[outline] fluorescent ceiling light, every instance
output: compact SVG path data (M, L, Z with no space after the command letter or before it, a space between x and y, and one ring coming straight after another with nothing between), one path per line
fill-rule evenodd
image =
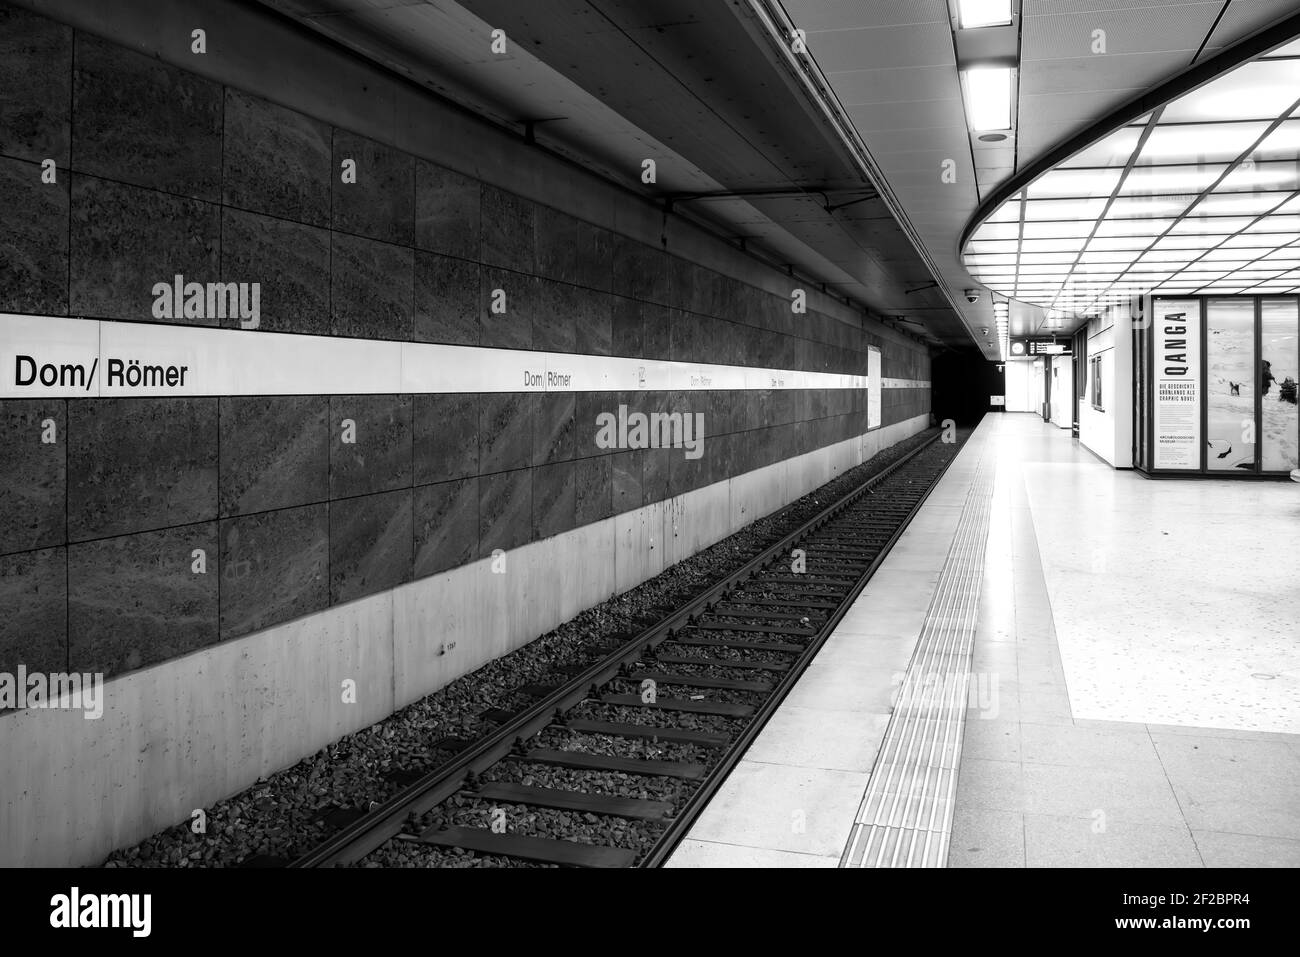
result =
M1248 167L1244 165L1236 169L1227 176L1219 188L1223 190L1282 190L1293 191L1300 187L1300 172L1297 168L1297 164L1294 160L1290 162L1259 163Z
M1247 227L1254 221L1250 217L1188 217L1178 221L1170 232L1181 234L1202 234L1209 235L1213 234L1234 233Z
M1265 55L1268 57L1300 57L1300 40L1295 40Z
M1180 196L1152 197L1135 196L1118 198L1113 201L1108 211L1108 216L1113 217L1117 220L1137 217L1142 218L1155 216L1170 217L1176 216L1186 211L1190 203L1196 198L1196 194Z
M1076 258L1077 252L1024 252L1020 258L1020 265L1067 264L1072 264Z
M1160 113L1147 116L1148 126L1128 124L1048 171L1022 189L1028 198L1008 197L975 229L963 255L969 269L998 292L1042 306L1061 301L1102 303L1156 287L1227 294L1243 290L1292 295L1300 290L1300 114L1291 115L1300 61L1300 44L1295 44L1291 59L1275 58L1247 64L1171 101ZM963 72L963 92L973 129L1014 122L1016 77L987 63Z
M1089 199L1030 200L1026 203L1024 214L1026 221L1041 221L1070 220L1079 221L1096 219L1106 209L1106 200L1101 198Z
M1012 109L1012 69L1008 67L974 67L963 72L966 81L968 118L971 129L976 132L1011 129Z
M1192 209L1195 215L1224 216L1244 214L1254 216L1268 212L1283 203L1289 197L1287 192L1262 192L1258 193L1216 193L1205 197Z
M1270 121L1285 114L1296 98L1295 82L1296 68L1294 61L1282 59L1249 62L1166 105L1160 123L1185 123L1209 121L1257 120Z
M1152 132L1142 150L1138 164L1148 164L1193 159L1198 163L1229 162L1239 156L1265 133L1269 125L1264 122L1232 122L1234 123L1157 126Z
M1032 199L1110 196L1122 172L1120 168L1105 169L1060 169L1054 170L1037 179L1029 188L1028 193Z
M1225 247L1232 247L1255 248L1273 250L1277 245L1277 239L1266 234L1253 233L1255 234L1244 234L1228 238L1221 244Z
M1252 155L1258 160L1276 159L1293 161L1300 153L1300 119L1285 121L1265 138Z
M968 243L968 249L973 254L980 254L1016 252L1018 244L1013 238L1003 240L973 240Z
M1082 244L1077 239L1064 238L1060 239L1027 239L1021 245L1022 252L1026 254L1053 252L1077 252Z
M1120 190L1121 194L1165 194L1198 193L1215 182L1227 168L1227 164L1209 164L1205 165L1162 166L1136 167L1131 171Z
M1157 249L1203 250L1212 248L1228 238L1226 234L1188 234L1184 235L1172 233L1159 240L1156 244Z
M1274 213L1267 218L1251 225L1246 228L1246 232L1281 233L1289 233L1293 236L1300 235L1300 215L1281 215ZM1285 244L1290 237L1277 239L1279 245ZM1298 241L1292 245L1300 245L1300 241Z
M1009 239L1019 238L1019 226L1018 222L1004 222L986 223L978 228L972 236L972 240Z
M1006 25L1012 23L1012 0L958 0L959 18L960 28L965 29L997 25Z
M1075 220L1071 221L1059 221L1025 222L1023 226L1024 237L1028 239L1067 238L1073 238L1086 239L1092 232L1094 223L1089 221Z
M1060 168L1085 167L1124 167L1137 146L1142 130L1130 127L1125 127L1109 135L1100 141L1080 151L1062 164Z

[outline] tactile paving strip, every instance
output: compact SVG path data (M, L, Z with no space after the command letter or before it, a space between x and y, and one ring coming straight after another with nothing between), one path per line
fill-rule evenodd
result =
M941 867L946 866L962 738L966 715L976 617L990 518L996 459L988 454L981 457L963 505L957 529L927 612L918 644L896 695L896 704L841 862L840 867Z

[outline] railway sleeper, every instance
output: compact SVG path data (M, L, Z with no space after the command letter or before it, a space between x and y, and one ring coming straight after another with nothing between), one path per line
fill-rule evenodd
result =
M880 548L870 544L863 544L862 540L830 541L815 538L810 541L800 542L800 546L807 555L810 561L825 564L834 564L841 567L852 567L861 564L870 564L880 552Z
M652 681L658 684L677 685L685 687L756 692L762 693L771 691L773 687L771 683L763 681L749 681L734 679L710 678L656 671L634 671L625 679L633 682Z
M654 777L666 777L694 780L704 777L705 767L697 763L666 760L628 758L577 751L566 751L550 749L533 749L525 752L509 755L507 759L523 762L544 764L580 770L608 771ZM635 699L636 706L641 706L639 696L628 696Z
M856 537L851 537L840 541L819 540L802 543L800 547L804 548L811 560L822 561L829 557L838 561L844 560L848 563L870 563L880 555L886 545L884 540L866 540Z
M421 834L417 841L429 845L467 849L479 853L516 858L573 867L625 868L631 866L635 860L635 852L626 849L508 833L497 834L484 829L455 826L446 828L433 827Z
M755 662L738 659L733 659L706 657L697 657L659 654L654 657L655 664L680 664L748 670L761 670L783 672L789 670L789 664L777 662Z
M843 587L838 587L838 583L810 582L806 576L792 575L770 576L755 580L754 585L758 587L765 587L775 585L801 585L800 594L812 596L840 596L848 586L847 581Z
M723 621L698 619L686 627L691 630L714 632L729 632L763 634L774 634L801 637L811 637L816 634L816 629L794 624L754 624L732 623Z
M911 509L911 505L898 513L874 514L869 518L865 517L843 516L827 526L828 530L840 533L849 530L871 533L875 532L888 533L902 523Z
M611 736L689 744L712 749L724 747L730 739L726 734L680 728L655 726L577 718L563 718L554 726L580 733L601 734Z
M838 608L838 603L819 601L806 601L795 599L746 598L734 597L730 600L736 604L752 605L760 607L775 607L782 608L789 607L829 611Z
M753 715L755 708L750 705L727 702L698 701L689 699L659 697L651 702L644 701L639 694L604 693L596 699L603 704L630 707L640 707L656 710L661 710L732 717L747 717Z
M672 803L651 800L532 786L508 782L488 782L468 794L483 800L520 804L651 821L661 821L671 815L673 807Z
M719 647L745 650L764 651L799 654L805 649L805 645L774 641L760 642L737 639L687 636L667 639L662 644L674 644L698 647Z
M862 547L861 540L851 540L839 541L818 539L800 543L800 547L810 554L810 559L817 562L828 561L843 565L868 564L880 554L880 548Z
M724 747L730 739L726 734L680 728L656 726L578 718L563 718L555 726L579 733L601 734L611 736L689 744L712 749Z
M806 618L812 618L809 614L802 612L784 612L769 610L758 611L747 609L739 609L735 611L723 610L722 604L710 609L709 613L715 616L723 618L756 618L790 620L800 621ZM732 602L727 602L727 607L731 606ZM820 614L816 617L824 618L824 615Z

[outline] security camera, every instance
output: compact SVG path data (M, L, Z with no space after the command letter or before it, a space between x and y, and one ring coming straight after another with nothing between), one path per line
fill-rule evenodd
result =
M968 302L973 304L979 301L980 297L980 291L977 289L967 289L965 292L965 297Z

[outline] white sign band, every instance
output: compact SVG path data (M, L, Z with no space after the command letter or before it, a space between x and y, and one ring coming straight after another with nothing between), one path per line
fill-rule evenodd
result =
M0 398L35 398L426 393L850 389L867 389L868 376L634 358L567 354L479 347L74 318L0 314Z

